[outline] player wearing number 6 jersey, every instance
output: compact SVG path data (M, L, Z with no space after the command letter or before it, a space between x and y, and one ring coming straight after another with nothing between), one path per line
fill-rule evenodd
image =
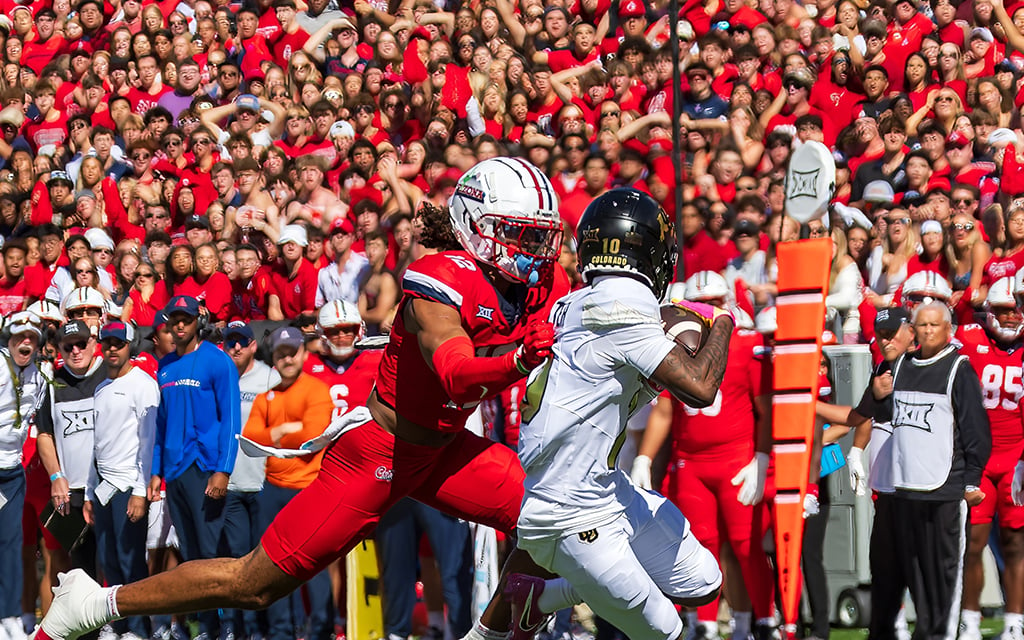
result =
M729 344L728 360L722 384L712 405L698 409L663 394L650 417L632 474L634 481L650 489L650 462L671 434L672 449L665 495L684 512L697 539L719 559L722 546L729 545L738 565L727 566L727 589L735 623L733 638L747 640L754 621L759 638L770 636L773 625L774 577L760 541L767 530L769 514L766 505L762 502L771 443L770 407L771 369L763 361L763 338L756 332L737 328ZM729 285L718 273L704 271L696 273L685 282L685 299L724 307ZM689 613L690 639L717 638L718 600Z
M649 196L634 189L614 189L593 200L577 225L581 273L588 286L561 299L551 314L557 335L552 360L531 374L522 413L519 453L525 473L525 494L519 519L519 543L539 565L565 578L570 586L564 595L576 596L631 638L672 640L681 636L684 627L674 605L697 606L716 598L722 576L712 554L697 541L682 513L663 496L637 488L615 462L627 435L626 420L664 388L700 407L712 404L722 379L733 321L730 315L706 304L698 307L712 327L706 345L694 358L667 336L661 326L659 302L673 273L677 249L671 223L662 208ZM521 624L531 610L553 611L548 591L559 587L536 579L510 576L514 624Z
M984 581L982 554L988 542L994 516L998 513L998 524L1005 569L1003 577L1006 605L1004 640L1023 640L1022 615L1024 611L1024 507L1014 505L1011 494L1011 483L1015 465L1024 451L1021 398L1024 391L1022 368L1024 352L1021 294L1014 278L1007 277L994 282L987 293L984 325L972 324L961 326L955 335L962 344L960 352L968 357L980 380L984 407L988 414L992 439L992 452L983 474L980 488L985 496L980 505L971 508L970 544L965 564L961 640L980 640L980 597Z
M321 339L321 353L310 353L303 368L304 372L313 375L328 385L334 406L332 418L337 418L355 407L365 406L375 380L382 355L382 350L356 351L355 342L364 337L365 327L356 305L348 301L336 300L325 304L318 313L317 329Z
M508 531L514 528L522 493L523 473L515 454L505 447L467 432L463 425L479 401L495 395L547 360L553 340L552 326L546 322L552 303L568 291L568 278L556 263L561 244L561 228L554 191L546 177L535 167L517 158L494 158L479 163L462 176L449 203L450 229L439 216L423 230L440 241L446 228L452 245L409 266L403 284L404 294L367 408L373 420L348 426L324 455L318 477L282 510L253 552L242 558L191 562L137 583L103 589L80 571L65 575L39 631L38 639L69 640L120 616L227 608L262 608L298 587L372 532L381 514L407 495L453 515Z

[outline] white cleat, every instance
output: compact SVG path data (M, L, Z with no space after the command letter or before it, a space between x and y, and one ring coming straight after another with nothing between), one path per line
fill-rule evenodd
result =
M74 640L85 633L99 628L115 618L109 612L107 598L112 589L102 587L81 569L74 569L66 573L58 573L59 585L53 588L54 598L50 608L30 640Z
M0 625L6 633L10 640L26 640L27 636L24 631L24 627L20 616L13 616L0 620Z

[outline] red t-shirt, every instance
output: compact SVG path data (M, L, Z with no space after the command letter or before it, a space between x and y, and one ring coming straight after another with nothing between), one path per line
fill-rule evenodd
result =
M224 320L228 319L232 291L231 282L227 275L221 272L214 272L203 284L190 277L178 287L178 293L191 296L204 303L207 309L216 320Z
M21 278L15 282L11 282L6 278L0 279L0 313L4 316L8 316L23 309L28 295L28 283L24 273Z
M163 84L155 94L148 91L133 88L128 91L127 97L132 106L132 112L141 116L151 109L157 106L158 101L164 94L169 93L173 89Z
M267 319L269 296L272 290L270 270L265 266L259 268L250 281L232 280L231 303L229 310L229 321L240 320L247 321Z
M293 276L287 273L283 264L273 271L271 293L279 298L281 310L285 318L294 318L298 316L304 311L316 310L315 298L317 289L318 271L307 261L302 259L297 273Z
M760 348L764 343L759 333L740 329L734 332L730 342L725 376L712 404L702 409L693 409L673 399L672 435L673 433L673 460L716 457L724 454L730 458L737 456L748 458L753 455L756 430L754 399L771 389L764 389L765 378L763 356Z
M59 120L52 122L45 121L28 124L25 128L25 136L34 151L38 151L41 147L48 145L54 145L58 146L63 145L67 138L67 124L65 118L60 118Z
M727 261L721 247L710 236L705 230L701 230L691 238L683 242L684 274L684 279L700 271L710 270L720 274L727 266Z

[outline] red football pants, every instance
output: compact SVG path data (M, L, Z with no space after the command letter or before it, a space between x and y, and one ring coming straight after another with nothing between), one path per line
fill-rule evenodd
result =
M717 456L713 458L680 460L669 478L667 495L680 509L689 521L693 532L699 541L713 553L720 564L720 550L723 539L727 540L741 568L743 580L752 603L755 618L770 616L773 610L774 588L774 577L762 544L769 515L763 502L749 507L741 504L737 499L739 488L732 485L730 480L751 460L747 449L732 455ZM699 620L713 620L717 618L718 599L698 609Z
M372 533L381 515L402 498L408 496L456 517L490 526L507 533L514 530L522 503L524 474L515 452L504 446L463 430L445 447L416 446L399 440L372 421L342 435L325 454L318 477L280 512L262 538L261 543L271 560L287 574L302 580L309 579Z

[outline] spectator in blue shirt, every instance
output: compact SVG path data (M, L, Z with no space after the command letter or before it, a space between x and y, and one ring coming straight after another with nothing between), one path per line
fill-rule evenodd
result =
M166 494L171 517L179 536L180 549L185 560L217 557L224 520L224 509L229 477L234 467L237 449L235 436L241 432L239 379L237 368L228 355L214 345L203 340L199 334L199 302L190 296L174 296L164 309L176 348L161 360L158 376L161 397L157 418L157 431L149 493L150 501L160 500L161 479L166 480ZM219 624L217 610L200 614L200 633L209 638L217 638Z

